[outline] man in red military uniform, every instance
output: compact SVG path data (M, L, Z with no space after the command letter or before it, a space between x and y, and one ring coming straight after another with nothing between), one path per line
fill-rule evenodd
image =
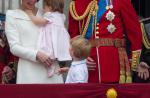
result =
M73 37L80 34L84 37L85 37L91 41L93 47L91 51L90 58L92 59L89 61L94 61L96 64L96 69L94 70L90 70L89 73L89 83L119 83L117 82L124 83L130 83L132 82L131 75L131 69L135 72L139 61L139 59L142 43L142 36L140 26L138 20L138 18L130 2L130 0L75 0L70 3L69 29L69 30L71 37ZM128 56L127 56L125 48L126 44L125 37L129 37L128 38L131 44L131 48L130 49L132 52L131 59L132 57L131 65L130 67Z

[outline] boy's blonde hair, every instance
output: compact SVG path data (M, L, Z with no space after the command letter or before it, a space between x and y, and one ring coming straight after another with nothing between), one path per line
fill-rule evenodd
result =
M64 0L44 0L44 5L46 5L52 8L52 11L55 11L53 12L57 11L61 13L63 13L64 5Z
M73 55L77 58L82 59L86 59L89 55L91 49L91 45L89 41L81 36L80 34L79 36L77 36L71 39L71 47L73 51Z

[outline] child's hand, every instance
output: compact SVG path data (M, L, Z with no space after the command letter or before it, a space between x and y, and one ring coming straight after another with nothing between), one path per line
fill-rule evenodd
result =
M62 74L68 72L69 68L70 67L65 67L58 69L59 70L55 73L59 74Z

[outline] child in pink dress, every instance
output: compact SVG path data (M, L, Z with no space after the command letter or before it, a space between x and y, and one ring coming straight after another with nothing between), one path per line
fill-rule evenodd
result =
M34 16L34 14L30 11L26 11L31 20L37 25L38 25L42 26L40 30L39 38L38 43L38 49L50 56L50 58L54 60L55 61L62 61L71 60L71 57L69 53L70 41L70 37L66 29L64 24L65 22L65 18L66 18L64 14L63 15L64 0L44 0L44 10L45 14L44 14L43 18ZM54 62L51 66L48 66L48 76L50 77L54 75L56 71L55 69L56 67Z

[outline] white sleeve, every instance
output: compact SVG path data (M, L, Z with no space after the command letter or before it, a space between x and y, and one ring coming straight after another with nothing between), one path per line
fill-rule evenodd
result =
M42 17L51 23L53 22L53 16L51 12L47 12L43 15L44 16Z
M19 33L21 32L18 32L15 22L15 18L14 18L10 15L9 11L7 11L6 16L6 22L5 29L6 35L10 48L11 53L14 54L14 55L19 57L22 58L33 61L36 61L36 58L37 50L26 48L28 47L23 47L20 42L20 40Z

